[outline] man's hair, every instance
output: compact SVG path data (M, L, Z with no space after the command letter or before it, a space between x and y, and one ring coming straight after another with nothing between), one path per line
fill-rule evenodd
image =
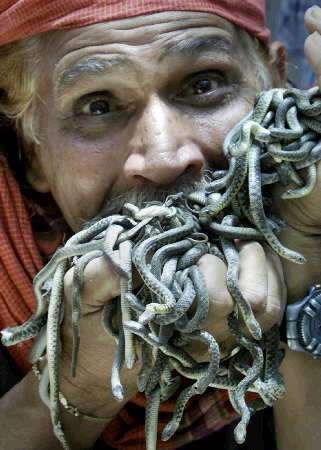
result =
M45 40L51 32L43 34L0 47L0 126L1 124L1 115L6 118L12 121L15 128L24 146L28 146L41 143L37 125L37 114L36 107L37 103L40 99L37 92L38 81L41 73L40 59ZM259 41L248 34L245 30L237 29L239 36L239 41L246 52L250 65L253 69L261 89L268 89L271 84L271 78L267 66L267 51Z
M30 144L39 143L36 127L36 114L35 110L37 91L38 78L40 70L37 70L40 62L39 60L41 53L41 36L37 36L0 47L0 114L13 122L18 133L25 144Z

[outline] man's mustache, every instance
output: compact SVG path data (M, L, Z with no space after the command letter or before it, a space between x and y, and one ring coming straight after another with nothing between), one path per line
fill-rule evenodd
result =
M125 203L130 203L135 205L139 208L145 207L147 203L156 201L163 203L169 195L176 194L182 192L186 194L199 190L203 190L210 180L210 169L203 169L199 175L188 173L182 175L169 185L156 185L152 183L149 183L139 188L134 188L122 193L110 197L106 200L97 217L97 219L121 213Z

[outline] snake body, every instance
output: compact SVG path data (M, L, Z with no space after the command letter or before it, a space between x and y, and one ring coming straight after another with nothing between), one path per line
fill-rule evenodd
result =
M69 269L74 268L72 307L73 348L71 365L72 375L76 375L77 360L80 338L81 303L86 265L104 255L120 278L120 297L102 307L102 327L115 340L115 354L111 372L111 388L114 398L121 401L125 394L121 379L123 366L132 367L137 361L136 352L141 355L142 364L137 381L138 389L147 395L146 420L146 441L148 450L156 449L158 413L159 405L180 389L172 418L163 430L162 439L168 440L180 425L186 405L191 397L208 389L227 389L233 406L242 418L235 430L236 441L244 442L249 416L266 405L271 405L284 394L284 382L278 370L282 357L277 329L272 329L263 334L249 303L242 295L238 283L239 257L235 239L242 241L252 239L266 242L280 256L296 263L304 263L304 257L283 245L276 235L286 224L273 215L268 188L276 183L290 185L282 195L283 199L301 198L312 193L316 183L316 165L321 159L321 95L318 87L305 91L290 89L274 89L258 94L253 109L227 135L222 148L230 166L225 170L208 170L205 175L206 183L193 191L173 193L162 202L150 202L141 207L126 202L118 213L105 218L103 213L85 224L83 229L71 237L34 279L36 310L24 324L2 330L2 344L11 345L37 337L30 359L33 363L47 351L47 366L44 367L39 388L40 397L50 409L55 434L65 449L71 450L61 422L59 395L59 373L60 329L64 314L63 278ZM213 336L202 328L209 311L209 297L197 262L207 252L223 260L227 267L226 283L234 302L234 312L229 319L230 332L236 337L237 346L227 360L222 360L218 344ZM194 340L204 343L208 353L207 362L199 363L188 353L187 346ZM138 272L144 285L137 290L133 288L132 273L135 268ZM245 392L257 392L257 400L247 403ZM246 337L239 327L241 319L251 337ZM190 379L192 384L181 389L182 377ZM307 169L307 177L301 177L300 169Z
M145 424L146 444L148 449L152 450L156 450L157 434L158 417L160 401L161 393L161 387L156 387L154 391L146 395L147 399L146 404L146 417Z
M74 378L76 376L76 372L77 360L79 350L80 340L80 329L81 307L81 297L82 291L84 284L84 271L87 265L93 260L98 257L102 256L103 252L99 249L98 251L88 252L77 261L74 266L73 282L72 303L72 319L73 341L73 347L71 367L71 374Z
M221 240L225 257L228 263L228 268L226 276L227 288L238 306L239 310L241 313L245 322L253 337L258 340L262 338L262 332L259 324L257 321L249 304L242 294L238 286L239 264L239 257L234 243L223 238ZM227 215L223 222L229 225L233 224L235 221L235 217Z
M235 428L234 433L235 438L238 443L241 444L245 441L246 435L246 429L251 415L250 410L245 401L245 394L247 390L259 376L263 368L263 362L264 362L262 349L254 342L242 334L239 328L238 323L234 314L229 317L228 323L231 331L238 343L246 348L250 353L253 359L253 365L248 370L246 375L239 383L234 391L229 391L229 395L230 399L235 406L235 408L241 415L241 420Z
M161 314L172 311L176 303L175 299L169 289L162 285L159 281L150 271L147 266L146 257L148 253L160 247L165 243L170 243L182 238L189 234L194 228L194 221L187 217L186 223L180 227L167 231L159 235L147 239L143 242L134 250L133 261L141 277L148 288L158 296L162 304L152 303L148 304L146 308L149 312Z

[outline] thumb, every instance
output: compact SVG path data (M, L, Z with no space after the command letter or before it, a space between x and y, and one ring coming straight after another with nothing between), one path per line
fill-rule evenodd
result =
M321 55L320 51L321 45L321 8L316 5L308 9L305 15L305 25L308 30L311 34L307 38L305 42L304 49L305 55L308 61L316 75L320 88L321 86Z
M316 234L320 235L321 231L321 210L320 206L321 202L321 162L316 164L316 182L312 191L307 195L300 198L286 199L282 199L282 195L290 189L294 189L298 187L294 185L281 186L283 185L278 184L274 186L272 191L273 201L273 209L275 213L291 227L301 232L311 234ZM297 172L305 185L307 182L308 175L306 168Z

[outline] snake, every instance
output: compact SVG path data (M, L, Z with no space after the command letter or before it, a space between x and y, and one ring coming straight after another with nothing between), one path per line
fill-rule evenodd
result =
M67 266L67 261L65 260L58 264L58 266L54 276L54 281L50 299L48 311L47 332L47 356L48 372L50 384L50 402L51 406L50 410L54 433L62 445L64 449L69 450L69 445L64 432L60 414L59 389L59 367L60 341L60 325L62 320L61 305L63 299L64 281L64 277Z
M184 237L194 229L194 221L187 215L185 224L179 227L164 232L159 235L149 238L142 242L138 247L134 249L133 256L133 261L141 277L150 290L156 294L163 303L161 304L151 303L146 306L146 311L153 313L163 313L170 312L174 307L176 303L175 299L169 289L162 285L152 273L148 269L146 260L146 256L149 252L158 248L163 245L163 242L170 243Z
M119 248L119 254L121 265L127 276L120 276L120 289L121 293L120 298L121 302L122 322L130 320L132 318L130 306L128 304L126 300L126 295L132 292L132 268L131 261L132 247L132 243L129 239L120 243ZM128 369L130 369L134 367L136 359L137 359L136 355L135 344L133 334L126 329L124 329L125 351L125 364Z
M74 378L76 376L76 372L77 360L79 350L80 340L80 329L81 307L81 295L84 284L84 271L87 265L93 260L101 256L104 253L100 250L96 250L98 251L88 252L77 261L74 266L73 279L72 304L72 320L73 342L72 355L71 370L71 374Z
M219 236L222 236L229 239L255 240L260 240L264 239L260 231L256 229L247 227L235 227L220 223L212 221L208 227L209 231Z
M145 426L146 444L148 449L152 450L156 450L157 434L158 416L161 397L161 387L156 387L153 392L146 394L146 415Z
M321 114L321 101L319 89L316 86L306 91L303 91L299 89L292 88L284 91L284 97L291 97L295 98L298 109L306 115L306 116L311 117L317 116ZM316 94L320 97L317 100L311 101Z
M251 413L245 401L245 394L248 388L259 376L262 370L264 361L262 349L252 340L248 338L241 332L235 314L232 313L228 319L229 328L239 344L249 350L253 359L253 364L247 372L246 376L239 383L235 390L229 392L229 397L236 410L241 416L241 420L234 429L234 435L237 443L241 444L244 443L246 436L246 428L249 422Z
M250 148L249 153L249 189L251 193L249 197L250 201L250 208L251 214L255 222L255 224L264 236L266 240L274 251L281 256L291 261L298 263L304 263L305 259L301 254L285 248L279 241L273 232L265 219L265 217L261 191L260 186L260 155L261 151L259 146L253 144Z
M307 168L308 173L307 174L307 179L306 184L302 187L295 189L290 189L285 192L281 195L281 198L285 200L286 199L302 198L308 195L312 192L316 185L317 181L317 169L315 163Z
M186 405L191 397L208 389L227 389L234 408L242 417L235 429L236 442L244 442L249 416L266 405L271 405L284 394L284 382L278 370L282 358L277 327L263 333L246 299L242 297L238 284L239 256L234 240L253 240L265 242L282 257L296 263L304 263L304 257L283 245L276 234L286 225L270 211L272 205L268 188L276 183L286 186L282 199L301 198L311 193L316 183L316 165L321 159L321 95L318 87L306 91L276 88L258 94L253 107L227 135L222 148L228 163L227 169L208 168L204 173L205 184L188 192L169 193L164 202L152 201L140 206L125 202L116 214L105 217L103 211L87 222L59 248L47 265L37 274L33 281L37 307L31 317L23 324L1 330L3 345L13 345L35 337L35 343L29 358L32 363L47 353L47 364L43 369L39 389L40 398L49 407L54 431L63 448L70 450L61 419L59 400L60 329L64 316L63 280L67 270L74 268L71 324L73 335L71 370L75 377L80 338L81 298L83 294L84 272L88 263L96 257L105 257L119 276L120 296L102 306L101 315L102 327L115 341L115 353L111 373L111 389L115 399L121 401L126 395L121 379L124 365L130 368L139 362L135 352L140 353L142 362L137 381L138 389L147 396L146 421L146 442L148 450L156 449L158 412L160 404L179 391L173 416L162 432L162 439L168 440L180 425ZM228 359L221 359L221 350L213 335L203 328L209 309L208 293L198 265L199 259L208 252L222 260L227 267L226 282L234 303L234 311L229 320L230 332L235 335L237 346ZM202 341L207 347L207 362L199 364L187 349L193 340ZM136 268L143 285L134 290L131 274ZM245 397L246 392L256 392L260 398L247 404ZM251 337L246 337L240 330L240 321L244 321ZM182 377L190 379L192 384L182 389ZM301 177L301 169L306 169L307 176Z
M194 286L197 295L196 299L197 303L195 312L191 319L186 321L183 325L179 325L180 319L176 323L176 327L181 331L185 333L192 333L200 328L201 324L204 322L208 315L209 307L209 300L208 291L207 291L204 278L198 266L195 265L190 268L189 273L190 278Z
M121 370L124 364L125 354L125 344L124 327L121 325L119 328L118 336L118 340L115 352L115 357L112 365L111 376L111 388L113 396L117 401L122 401L124 397L124 390L123 386L121 382ZM117 314L119 320L121 316L121 311L119 305L117 305Z
M175 411L171 420L164 428L162 432L162 436L161 437L163 441L167 441L175 433L178 428L182 418L185 407L188 401L195 395L199 394L198 383L196 382L188 387L183 389L176 401Z
M221 238L221 242L224 255L228 264L226 278L227 288L233 299L237 305L248 328L254 339L260 340L262 336L261 328L254 315L249 303L242 294L238 286L239 264L239 257L234 243L224 238ZM232 225L237 220L235 216L226 216L223 220L224 224Z
M314 146L314 142L309 141L303 144L296 144L295 147L291 147L294 150L290 150L290 145L281 150L281 143L275 144L271 144L267 146L268 153L272 155L275 159L280 160L294 162L306 159L309 155L311 151Z
M205 223L209 222L208 221L208 216L215 216L221 211L228 206L239 191L244 183L247 175L248 161L248 154L246 153L237 157L236 156L235 167L235 174L230 184L225 192L221 196L216 203L212 203L206 207L202 209L202 216L200 213L200 220L205 218Z

